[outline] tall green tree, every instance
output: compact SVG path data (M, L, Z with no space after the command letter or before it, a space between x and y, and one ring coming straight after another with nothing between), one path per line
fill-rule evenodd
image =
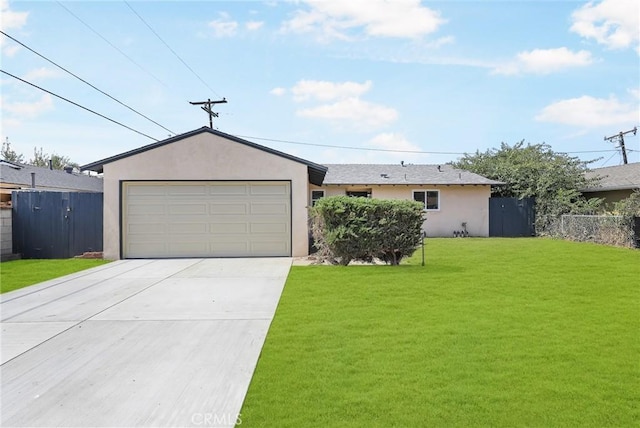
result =
M2 144L2 147L0 152L0 156L6 161L20 163L24 163L24 155L16 153L11 146L8 136Z
M585 173L592 161L584 161L566 154L554 152L548 144L526 144L522 141L511 146L502 142L499 149L490 149L485 152L478 151L474 154L466 154L457 161L450 163L456 168L467 170L506 183L502 186L497 186L492 190L493 196L522 198L529 197L536 197L536 227L539 233L543 233L556 218L563 214L590 214L595 212L602 203L601 199L586 199L579 190L597 182L597 179L587 179Z

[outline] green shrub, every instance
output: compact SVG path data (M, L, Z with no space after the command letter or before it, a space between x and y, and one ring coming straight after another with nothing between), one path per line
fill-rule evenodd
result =
M420 241L423 219L423 205L418 202L405 200L387 200L337 196L320 199L311 210L312 231L318 253L321 258L345 265L354 260L371 261L376 258L393 265L399 264L402 258L409 256L413 253Z

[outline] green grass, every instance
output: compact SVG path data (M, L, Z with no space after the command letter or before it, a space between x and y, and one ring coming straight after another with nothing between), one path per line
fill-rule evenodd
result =
M17 260L4 262L0 263L0 293L3 293L79 271L98 266L109 262L108 261L97 259L49 259L45 260L37 259L30 259L26 260Z
M640 251L545 239L427 239L425 267L420 266L420 251L404 266L316 266L292 268L241 413L242 427L472 427L476 426L529 427L639 427L640 421Z

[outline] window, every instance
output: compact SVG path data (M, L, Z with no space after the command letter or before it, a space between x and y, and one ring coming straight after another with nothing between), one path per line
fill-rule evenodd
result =
M346 196L351 197L360 197L371 198L371 193L372 193L371 189L366 189L362 190L357 190L346 191Z
M413 191L413 200L423 203L425 210L439 210L439 190L421 190L419 191Z
M312 190L311 193L311 206L314 206L318 200L324 197L325 195L325 191L323 190Z

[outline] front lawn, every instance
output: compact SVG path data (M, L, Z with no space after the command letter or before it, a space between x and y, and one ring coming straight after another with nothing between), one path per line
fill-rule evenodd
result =
M4 262L0 263L0 293L3 293L72 273L101 265L109 262L101 259L30 259L26 260L17 260Z
M316 266L292 268L241 413L242 427L415 427L526 426L621 427L640 425L640 251L545 239L427 239L425 267L420 266L420 251L404 266Z

